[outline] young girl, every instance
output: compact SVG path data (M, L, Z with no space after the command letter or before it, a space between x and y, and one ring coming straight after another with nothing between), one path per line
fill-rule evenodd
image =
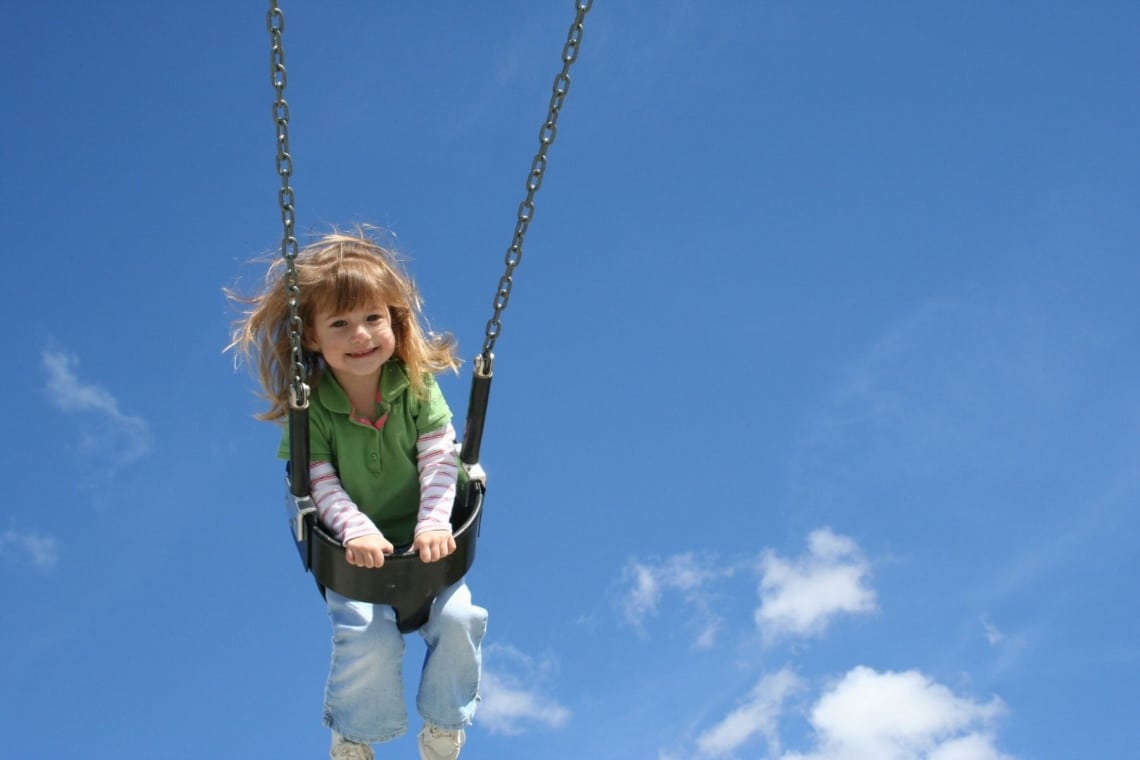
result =
M424 563L438 561L455 551L449 520L458 473L451 414L433 375L458 366L452 338L426 334L421 326L421 301L413 283L389 252L363 235L330 234L299 252L295 262L299 280L303 346L311 370L309 420L312 495L321 521L345 546L348 562L363 567L381 567L396 546L411 542ZM371 744L392 740L407 729L401 672L404 643L393 608L351 600L327 589L326 601L333 630L332 658L325 696L324 724L332 730L330 757L336 760L373 760ZM454 760L458 755L477 705L486 610L473 605L468 587L461 581L440 593L421 632L428 646L416 705L425 725L419 736L420 760ZM236 325L231 345L258 367L259 379L271 407L258 418L280 422L287 417L291 382L288 302L281 279L284 261L272 264L263 293L252 298L230 297L251 307ZM287 429L278 456L288 458Z

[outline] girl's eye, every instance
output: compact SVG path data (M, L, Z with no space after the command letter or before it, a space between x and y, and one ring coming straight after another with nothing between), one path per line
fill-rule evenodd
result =
M347 324L345 320L339 319L330 323L330 327L335 328L339 328L344 326Z
M368 317L368 321L373 323L377 322L381 322L386 319L386 315L382 314L370 314Z

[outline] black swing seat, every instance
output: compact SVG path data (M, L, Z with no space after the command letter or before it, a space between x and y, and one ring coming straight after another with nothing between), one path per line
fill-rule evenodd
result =
M485 478L479 465L466 465L469 477L466 482L460 481L451 517L456 551L438 562L424 563L409 545L397 547L380 568L364 568L348 564L343 545L331 536L316 518L315 506L310 496L298 497L292 493L288 475L286 479L286 506L296 546L305 569L311 572L322 592L327 588L354 600L392 606L396 611L398 627L403 634L417 630L427 621L433 600L441 591L462 579L474 561L482 514L482 505L485 492Z

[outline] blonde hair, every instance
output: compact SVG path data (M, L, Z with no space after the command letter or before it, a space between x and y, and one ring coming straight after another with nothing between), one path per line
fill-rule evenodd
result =
M301 249L295 259L300 294L299 311L304 330L311 330L319 314L341 313L379 302L389 307L395 340L395 357L404 363L413 393L422 398L425 392L424 375L459 369L454 337L426 332L422 325L422 300L411 277L404 271L394 252L375 243L360 228L353 234L334 232ZM269 266L262 293L248 298L227 289L225 294L233 302L249 307L235 323L227 350L233 350L254 368L270 407L256 418L270 421L283 419L289 410L292 369L288 298L284 282L286 262L278 256ZM310 373L309 384L316 389L325 368L317 355L305 348L304 357Z

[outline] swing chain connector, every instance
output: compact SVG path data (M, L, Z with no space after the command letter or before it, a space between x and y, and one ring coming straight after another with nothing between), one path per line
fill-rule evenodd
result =
M494 357L493 353L480 354L474 358L473 365L473 373L476 377L485 378L491 378L493 375L493 369Z
M290 407L295 410L303 410L309 408L309 397L310 389L307 383L299 382L291 386L289 390L290 394Z

